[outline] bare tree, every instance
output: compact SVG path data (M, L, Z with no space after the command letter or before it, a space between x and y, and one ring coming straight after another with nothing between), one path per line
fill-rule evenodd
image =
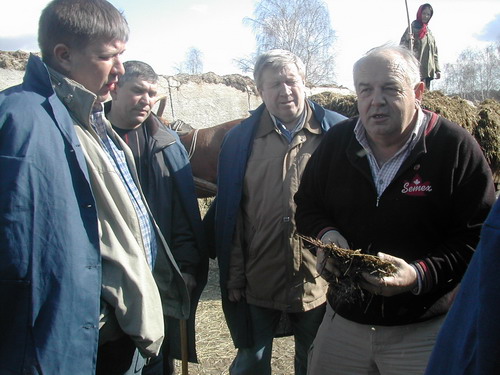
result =
M248 71L252 61L258 55L270 49L278 48L288 50L300 57L306 66L306 79L308 84L312 85L328 83L332 83L334 76L334 61L333 44L335 40L335 33L332 27L327 5L322 0L261 0L256 6L254 13L254 18L245 18L245 22L251 25L256 36L257 46L257 52L250 58L242 59L237 61L242 71Z
M500 89L500 42L497 42L496 45L490 45L483 51L484 63L482 67L481 76L481 88L483 99L489 98L493 97L493 93L496 89L497 93Z
M456 62L452 64L445 64L443 68L444 73L443 78L438 87L447 94L453 94L469 100L477 100L481 101L490 98L498 98L500 87L500 42L491 44L482 50L468 48L461 52Z
M234 59L233 58L233 62L243 73L247 73L252 72L256 61L257 55L256 53L253 53L248 56Z
M178 73L197 74L201 74L203 71L203 54L197 47L191 47L187 50L184 61L174 67Z

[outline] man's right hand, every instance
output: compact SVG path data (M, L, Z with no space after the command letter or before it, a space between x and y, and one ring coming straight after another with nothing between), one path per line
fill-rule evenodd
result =
M228 297L231 302L239 302L241 299L246 297L245 294L245 289L243 288L241 289L228 289Z
M326 280L330 279L332 274L339 278L341 272L334 266L333 261L326 256L323 249L318 248L316 253L317 255L317 259L316 268L318 273L323 276ZM320 240L326 244L335 244L341 248L348 249L349 247L347 240L336 230L330 230L323 235Z
M349 246L347 241L338 231L334 230L330 230L323 234L323 235L320 239L321 242L326 243L332 243L336 245L341 248L348 249L349 249Z

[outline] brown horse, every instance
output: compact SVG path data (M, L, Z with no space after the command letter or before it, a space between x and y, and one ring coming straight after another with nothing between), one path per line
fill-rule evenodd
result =
M179 120L169 124L167 124L171 129L176 131L188 153L193 173L198 198L214 197L216 193L217 171L218 156L223 139L227 132L244 119L237 119L207 128L196 129L185 123Z

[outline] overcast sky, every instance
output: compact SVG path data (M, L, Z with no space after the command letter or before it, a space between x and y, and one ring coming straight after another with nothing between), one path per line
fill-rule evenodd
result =
M111 0L110 2L123 12L130 25L131 33L124 60L137 59L150 63L159 74L176 74L175 67L184 60L187 50L191 47L197 47L203 54L204 72L211 71L220 75L240 73L233 60L248 55L255 50L255 39L251 29L242 22L244 17L252 17L255 4L255 0ZM336 35L336 67L337 83L352 88L351 72L353 63L368 49L387 42L398 43L407 25L405 0L326 0ZM435 13L429 24L437 42L441 65L455 61L462 50L469 47L481 48L494 41L500 40L500 1L440 0L431 2ZM32 0L22 1L4 0L0 14L0 50L38 51L36 36L38 19L41 11L48 1L44 0ZM414 21L418 7L424 2L408 0L410 19ZM9 10L5 10L7 1Z

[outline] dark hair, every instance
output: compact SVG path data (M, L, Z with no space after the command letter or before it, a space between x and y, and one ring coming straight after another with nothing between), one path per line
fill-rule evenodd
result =
M105 0L53 0L44 9L39 20L38 39L39 46L41 50L43 60L47 63L53 58L53 49L57 44L61 43L71 48L79 48L84 49L89 43L97 41L107 41L119 40L124 42L128 42L129 28L127 22L122 13L115 8L112 4Z
M121 85L127 81L137 78L152 83L157 83L158 79L158 76L151 66L146 63L139 61L131 60L123 63L125 73L119 77L118 85Z

